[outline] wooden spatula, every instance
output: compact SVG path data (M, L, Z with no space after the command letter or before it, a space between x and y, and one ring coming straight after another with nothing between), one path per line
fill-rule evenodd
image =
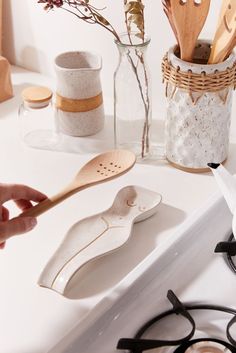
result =
M213 42L210 57L207 64L215 64L223 61L232 51L236 44L236 0L223 0L216 32Z
M67 198L80 191L93 185L107 181L117 177L123 174L132 168L135 163L136 158L133 152L126 150L114 150L99 155L94 158L82 167L72 182L63 190L56 195L43 201L35 206L23 212L20 216L29 216L36 217L53 207Z
M209 10L210 4L210 0L201 0L201 2L198 0L170 0L171 11L174 23L177 33L180 49L181 59L186 61L191 62L192 60L196 42L206 20Z

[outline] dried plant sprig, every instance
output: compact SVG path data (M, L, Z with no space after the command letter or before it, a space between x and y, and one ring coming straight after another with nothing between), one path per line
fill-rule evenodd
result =
M57 7L61 7L63 5L63 1L61 0L47 0L49 1L43 0L38 0L38 3L45 3L46 5L44 7L45 10L53 9L55 5L56 8Z
M127 29L128 34L130 34L133 29L133 27L137 27L134 29L137 31L136 36L140 38L144 41L145 34L144 19L144 5L141 0L124 0L125 21Z
M88 23L93 24L97 24L112 33L116 39L120 42L120 38L116 31L110 22L100 13L104 9L99 9L89 3L90 0L38 0L38 3L45 3L44 10L51 10L55 8L60 8L72 14L78 18Z

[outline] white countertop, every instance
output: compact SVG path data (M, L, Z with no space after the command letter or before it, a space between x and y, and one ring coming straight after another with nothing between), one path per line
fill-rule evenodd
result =
M0 299L0 353L45 353L59 341L90 312L99 301L114 290L119 282L162 242L170 240L174 230L192 213L202 205L207 198L218 189L211 174L190 174L174 169L164 161L156 161L154 165L138 164L127 174L118 179L81 192L39 218L37 226L30 234L14 237L8 241L5 250L0 252L0 276L1 280ZM121 187L131 184L140 185L162 193L163 201L156 216L135 226L132 238L121 250L100 260L95 267L89 266L80 273L77 285L71 288L67 298L45 288L40 288L37 284L38 277L50 257L54 252L70 226L80 219L110 207L116 193ZM14 85L15 97L0 105L0 140L1 182L24 183L40 190L50 196L57 192L69 182L84 163L92 157L90 153L78 154L30 149L23 144L18 137L17 114L22 89L30 84L50 85L53 89L53 81L36 73L32 73L14 67L12 77ZM232 172L236 173L236 145L231 143L229 156L226 166ZM235 123L233 123L231 140L236 141ZM92 143L89 138L83 148L88 144L88 152ZM16 209L9 205L14 215Z

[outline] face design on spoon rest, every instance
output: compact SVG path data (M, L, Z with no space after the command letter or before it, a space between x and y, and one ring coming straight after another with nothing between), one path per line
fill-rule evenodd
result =
M118 214L120 220L126 218L130 218L134 217L139 214L149 210L156 206L160 201L160 195L152 191L136 186L127 186L121 190L117 195L113 204L113 209L114 213Z
M126 204L127 206L131 208L135 208L139 210L137 211L144 212L145 212L147 208L146 206L139 205L138 200L131 199L127 199Z
M230 33L234 30L235 31L236 22L236 18L234 15L234 7L233 9L230 1L225 12L223 19L224 25L228 33ZM234 18L232 17L234 16Z

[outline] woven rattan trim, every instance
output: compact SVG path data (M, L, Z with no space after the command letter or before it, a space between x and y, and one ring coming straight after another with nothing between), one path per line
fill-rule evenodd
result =
M180 69L173 67L171 63L168 60L167 56L164 56L162 63L162 67L163 81L165 81L172 84L176 87L183 89L187 91L204 93L205 92L216 92L232 86L235 90L236 82L236 61L233 66L224 71L207 74L204 71L200 74L192 73L192 71L186 72L180 71Z

